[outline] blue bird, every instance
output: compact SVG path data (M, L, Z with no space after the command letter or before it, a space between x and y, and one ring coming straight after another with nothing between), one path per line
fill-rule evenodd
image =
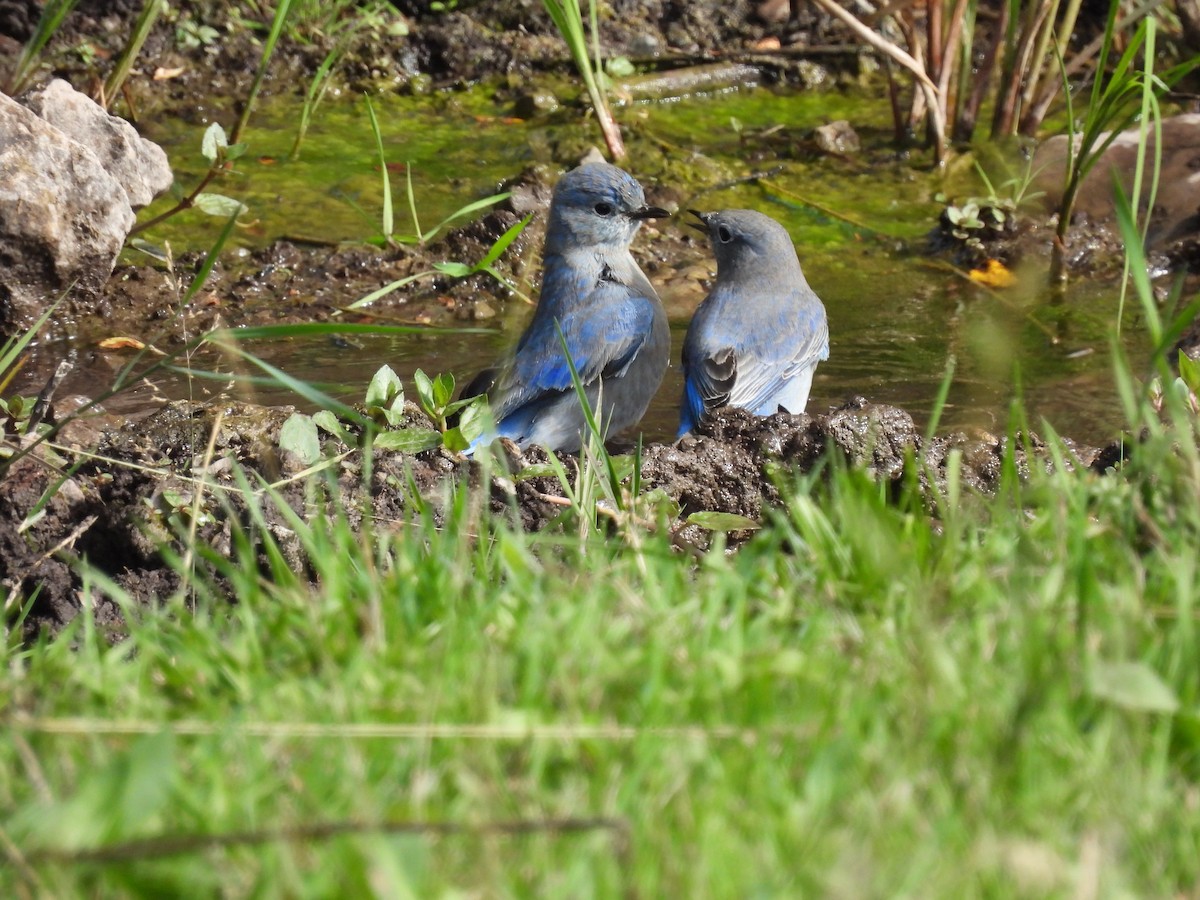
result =
M647 206L642 186L626 172L605 163L591 163L565 174L558 182L551 203L543 253L544 275L538 306L511 359L494 374L483 372L463 394L487 392L495 428L472 442L471 449L506 436L522 448L535 443L557 451L578 451L587 426L563 350L563 338L590 402L608 436L639 422L660 384L669 361L670 343L667 317L659 297L630 253L630 244L642 220L670 215L663 209Z
M678 437L688 433L710 412L725 405L746 409L759 416L781 411L799 414L805 410L815 367L829 355L827 318L823 304L806 282L790 236L778 222L752 210L729 210L707 214L692 211L704 224L692 226L708 233L717 262L717 282L695 313L687 333L682 355L684 386Z

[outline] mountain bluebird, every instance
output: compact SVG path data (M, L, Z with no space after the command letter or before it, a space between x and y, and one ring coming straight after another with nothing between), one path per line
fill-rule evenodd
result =
M825 307L806 282L788 231L770 217L751 210L728 210L709 214L691 211L704 225L693 226L708 232L717 262L716 284L697 310L688 329L682 356L684 380L679 437L691 431L708 412L723 406L741 407L761 416L783 411L794 413L804 412L817 362L828 358L828 333Z
M613 435L639 421L662 380L670 355L668 322L661 301L630 253L630 244L643 219L668 216L667 211L646 205L643 189L630 175L611 165L592 162L565 174L555 186L543 250L544 274L539 304L511 359L492 378L484 372L464 394L487 392L496 429L474 441L471 449L503 436L523 447L536 443L560 451L577 451L587 426L563 349L564 340L591 405L607 433Z

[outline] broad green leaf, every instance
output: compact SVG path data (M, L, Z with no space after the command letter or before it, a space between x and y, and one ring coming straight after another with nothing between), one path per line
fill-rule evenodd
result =
M1092 695L1122 708L1136 711L1172 714L1179 710L1179 700L1172 688L1149 666L1141 662L1114 662L1098 661L1093 664L1089 679L1089 688Z
M425 411L432 415L437 407L435 401L433 383L422 369L417 369L413 376L414 385L418 396L418 402Z
M381 432L374 438L374 446L379 449L389 450L407 453L416 453L438 447L442 444L442 434L436 430L420 428L409 428Z
M403 398L403 389L401 380L391 367L385 364L379 368L373 376L367 388L364 403L369 407L375 407L384 408L390 405L394 398L398 397Z
M202 155L210 162L215 162L222 151L228 147L226 134L222 126L214 121L206 130L203 137L201 149Z
M692 524L709 530L727 532L731 531L754 530L761 528L761 524L755 520L738 514L710 511L701 511L688 516L686 520L688 524Z
M442 444L449 450L456 452L461 452L470 446L470 441L463 434L461 427L456 427L446 431L443 436Z
M444 408L444 414L448 416L453 414L473 404L479 404L480 400L480 396L474 396L465 398L447 403Z
M329 410L320 410L312 415L312 420L316 426L337 438L349 446L353 446L355 442L352 437L334 413Z
M134 741L125 758L117 807L114 811L119 816L126 834L153 831L152 823L171 801L173 783L177 775L175 741L169 730L158 733L143 735Z
M436 408L440 410L444 410L452 400L454 391L455 381L453 375L449 373L441 373L433 380L433 398Z
M469 443L483 435L489 417L485 413L486 403L480 398L471 398L462 409L457 429Z
M203 192L194 197L194 205L203 212L213 216L227 218L245 213L249 208L235 199L219 194Z
M282 450L292 452L305 465L310 465L321 458L320 443L316 424L311 416L294 412L285 422L281 429L279 443Z

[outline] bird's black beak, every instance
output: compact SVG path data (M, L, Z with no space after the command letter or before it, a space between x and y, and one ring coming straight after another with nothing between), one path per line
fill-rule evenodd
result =
M709 213L703 213L693 209L688 209L689 213L699 219L702 224L688 222L687 225L707 235L709 232L707 223L710 215Z
M657 207L646 206L628 213L628 218L639 221L642 220L652 219L669 218L671 214L667 210Z

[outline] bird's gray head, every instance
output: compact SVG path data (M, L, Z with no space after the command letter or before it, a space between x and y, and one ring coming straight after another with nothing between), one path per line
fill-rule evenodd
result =
M710 213L688 210L704 224L696 227L709 235L718 266L718 276L737 274L745 269L761 274L768 270L784 275L800 275L800 265L790 236L784 227L772 218L756 211L736 209Z
M564 174L555 188L547 227L546 246L548 252L559 252L581 246L604 245L628 247L642 220L669 216L668 212L659 208L647 206L642 186L623 170L605 163L589 163Z

